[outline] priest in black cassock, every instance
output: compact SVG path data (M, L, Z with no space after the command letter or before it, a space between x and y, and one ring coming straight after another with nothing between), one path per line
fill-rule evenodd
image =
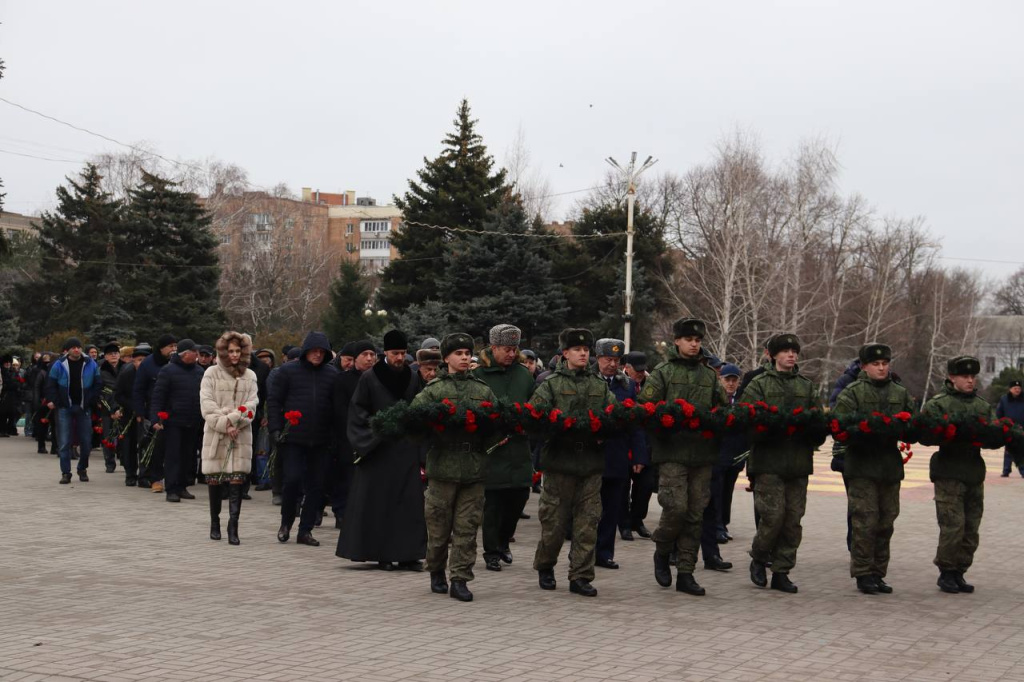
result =
M336 556L356 561L375 561L382 570L394 570L396 562L401 570L421 570L426 551L426 530L418 448L409 440L385 440L374 434L370 426L371 416L401 400L411 402L421 384L405 361L408 343L404 333L394 329L383 336L385 357L360 377L349 405L347 432L349 444L359 458L351 484L337 549Z

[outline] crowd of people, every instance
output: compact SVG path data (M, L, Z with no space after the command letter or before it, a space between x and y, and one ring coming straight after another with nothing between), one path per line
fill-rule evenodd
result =
M39 453L59 455L62 485L71 483L73 461L80 481L87 483L91 449L100 448L108 474L122 466L126 485L163 493L170 504L196 498L188 488L202 483L208 490L211 540L220 540L222 502L228 500L227 540L238 546L240 510L251 489L270 490L282 517L276 539L287 544L297 520L296 544L319 546L314 534L330 505L339 533L336 555L352 561L375 562L380 570L427 570L432 591L469 602L481 534L485 569L499 572L513 562L511 545L531 491L539 493L540 538L532 560L540 589L556 590L555 567L565 540L570 542L567 575L570 593L596 597L595 567L616 570L615 543L640 536L654 540L653 572L657 584L675 589L694 596L706 594L694 577L699 553L707 570L730 571L719 547L729 541L733 490L745 465L754 497L756 532L749 553L751 582L778 591L798 592L788 574L795 568L813 454L821 442L734 432L712 438L693 433L659 434L638 429L601 437L573 431L540 441L521 431L477 436L475 428L436 434L431 440L382 437L372 418L399 403L473 408L518 403L572 415L596 413L617 402L684 402L708 410L754 401L786 415L821 406L811 382L799 372L800 340L793 334L777 334L765 341L763 365L745 373L704 350L705 322L689 318L676 321L665 359L650 370L643 352L626 352L622 339L597 338L587 329L565 329L559 337L560 351L544 368L531 350L521 348L521 331L511 323L494 325L482 350L469 334L426 339L415 351L401 330L388 331L379 350L367 339L344 344L336 354L325 334L312 330L300 346L281 350L254 349L250 336L229 330L211 346L165 334L154 344L87 346L70 337L60 353L40 352L26 369L3 357L0 436L16 435L17 414L24 410L26 435L37 439ZM895 437L834 444L833 468L842 471L849 496L848 535L851 575L864 594L892 593L885 579L905 462ZM935 560L943 592L972 592L964 578L978 546L985 466L978 446L951 442L938 448L930 463L940 535ZM892 348L874 342L861 347L854 372L847 372L829 401L836 415L915 412L910 396L891 371ZM921 407L922 412L962 417L989 416L992 408L976 393L977 358L951 358L944 389ZM1024 416L1020 383L1016 381L998 408L1000 416ZM644 524L655 491L662 511L656 530Z

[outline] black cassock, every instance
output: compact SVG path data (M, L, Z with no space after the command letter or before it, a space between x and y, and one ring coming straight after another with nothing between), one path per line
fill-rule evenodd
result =
M381 361L360 377L349 406L347 431L349 444L361 460L356 466L344 514L336 555L355 561L397 562L423 560L426 552L426 534L423 490L420 475L419 448L411 440L385 440L372 433L369 419L377 412L393 405L400 399L410 403L420 387L418 377L406 366L398 372Z

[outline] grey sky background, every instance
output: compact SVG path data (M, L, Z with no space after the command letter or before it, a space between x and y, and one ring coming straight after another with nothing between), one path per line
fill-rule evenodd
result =
M356 191L386 203L439 147L461 97L468 97L484 140L499 161L521 126L534 164L560 193L599 183L609 154L623 160L632 150L661 159L655 170L682 172L711 158L715 143L738 128L759 136L768 159L781 164L803 137L824 137L836 143L842 167L841 190L863 194L882 214L923 217L948 257L1012 261L992 263L946 260L1001 278L1024 264L1020 202L1024 153L1024 39L1024 2L505 2L20 2L0 0L0 55L8 65L0 96L122 141L150 143L166 157L186 159L213 157L245 167L257 185ZM77 162L115 146L0 103L0 149ZM28 213L53 206L55 187L81 164L45 161L0 153L7 210ZM578 195L567 195L554 218L563 218Z

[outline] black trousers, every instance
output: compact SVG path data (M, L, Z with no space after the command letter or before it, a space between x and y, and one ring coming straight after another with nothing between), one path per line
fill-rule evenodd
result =
M161 439L165 444L165 493L179 493L185 489L190 473L194 478L195 461L199 431L195 426L177 426L165 425Z
M302 499L302 505L298 531L300 535L311 533L314 527L317 512L323 508L323 497L324 483L329 463L328 445L306 445L286 442L279 445L278 457L283 459L284 482L282 492L281 516L283 525L291 527L294 522L298 503Z
M135 478L138 473L138 444L140 431L142 427L134 422L134 417L126 416L114 426L119 430L124 427L124 419L130 420L130 425L125 432L123 440L120 440L117 445L117 452L128 479Z
M639 474L631 471L629 482L623 487L621 509L618 518L619 529L636 529L646 517L648 513L650 500L657 487L657 471L655 465L647 465Z
M630 482L630 478L602 478L601 491L602 512L597 530L596 559L602 561L614 559L614 552L615 536L622 522L622 500L628 497Z
M517 488L485 489L485 497L482 527L484 558L486 560L498 557L499 552L508 551L510 539L514 536L520 516L529 498L531 487Z
M718 516L718 523L721 530L726 530L731 521L731 511L735 486L743 467L731 466L727 467L722 467L721 476L721 485L719 486L720 500L717 506Z
M328 477L329 492L328 496L334 516L339 519L344 517L350 487L355 469L350 452L336 452L331 454Z
M705 562L711 557L720 557L717 539L718 529L719 507L721 500L721 489L723 480L721 468L716 466L712 468L711 487L711 493L708 504L703 513L700 541L700 549L701 555Z
M166 445L166 434L161 434L158 436L154 433L153 437L157 439L148 465L142 470L140 470L140 477L152 482L160 481L164 479L164 461ZM140 433L144 433L144 422L138 424Z

